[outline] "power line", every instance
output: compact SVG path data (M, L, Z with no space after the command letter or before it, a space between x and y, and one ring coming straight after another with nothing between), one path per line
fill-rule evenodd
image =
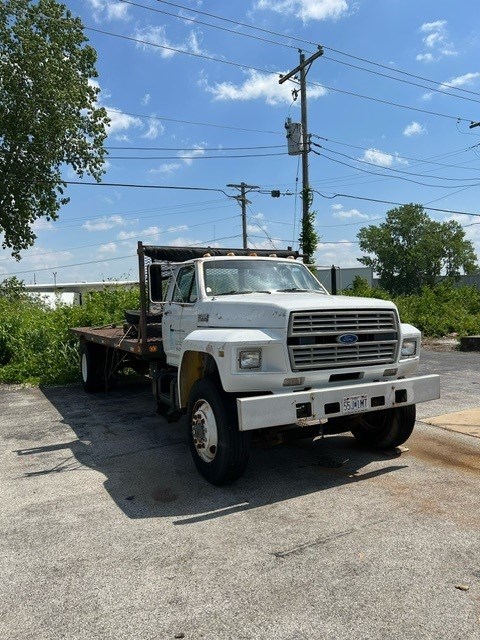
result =
M56 225L61 225L61 230L80 227L85 228L88 223L92 223L95 224L95 221L108 223L114 217L118 216L125 220L128 216L120 214L112 214L110 215L94 216L86 218L78 218L81 222L70 224L70 220L66 220L64 225L61 221L56 221ZM232 208L236 205L223 202L223 205L218 207L212 207L178 211L162 214L152 214L141 218L141 223L152 218L158 219L159 218L171 217L175 215L182 215L199 213L206 211L210 212L219 209ZM114 223L111 228L116 225ZM103 229L97 229L100 231Z
M380 165L373 162L362 159L358 159L343 153L336 151L315 143L311 144L331 153L333 153L354 161L372 166L381 168L385 170L410 176L429 177L440 180L451 181L472 181L477 178L458 178L439 176L435 176L427 174L417 173L413 173L391 167Z
M473 95L480 96L480 93L459 87L443 82L418 75L380 63L322 44L324 49L389 71L395 73L452 89L456 91ZM245 27L252 30L294 41L307 44L318 48L320 43L290 35L286 35L278 32L210 13L175 3L159 0L162 4L166 4L181 9L203 15L238 26ZM234 30L226 29L219 26L201 22L200 24L227 31L235 34L257 39L263 41L281 46L295 48L285 43L272 41L261 38ZM195 22L200 22L195 19L154 9L152 9L179 19L185 19ZM325 56L323 58L342 64L348 64L339 60ZM349 64L347 65L372 73L376 73L365 68ZM399 78L385 74L379 74L394 80L403 81ZM439 89L435 89L446 95L450 95L453 97L461 97L454 94L447 94ZM431 91L435 90L434 88L424 87ZM128 2L130 5L135 3ZM127 0L120 0L124 2Z
M430 164L447 168L457 168L466 163L460 163L456 165L442 163L434 161L433 158L446 157L459 154L474 149L472 148L478 145L473 145L462 149L449 152L428 158L417 158L391 153L393 152L386 152L393 157L421 164ZM364 151L369 151L371 148L364 147L328 138L314 134L310 134L315 138L343 146ZM480 168L476 167L468 167L469 170L476 171L480 171Z
M213 62L216 62L239 68L252 70L264 73L277 73L275 72L269 72L261 68L248 66L243 64L212 56L170 46L151 42L141 39L91 27L84 26L85 30L90 31L104 35L106 35L133 42L176 53L181 53L193 57Z
M447 114L405 105L391 101L373 97L362 94L333 87L311 81L306 84L313 86L321 87L328 90L343 94L376 102L390 106L393 106L404 109L436 116L454 120L458 122L472 122L472 119Z
M396 206L408 206L409 203L396 202L355 195L342 193L336 193L331 196L326 195L317 190L313 190L324 199L333 199L340 197L365 201ZM475 213L456 210L437 208L421 205L423 209L436 212L442 213L480 217L480 213Z
M185 186L160 185L129 183L81 182L83 181L62 181L62 183L68 185L85 186L106 187L146 188L150 189L169 190L196 191L200 191L219 192L224 194L225 196L230 197L231 196L222 189L216 188ZM37 180L24 180L21 182L29 182L38 183L47 182L49 181Z
M284 136L283 132L268 130L263 130L225 125L195 121L178 119L166 116L146 115L124 111L111 107L105 107L105 110L122 115L126 115L142 119L170 122L181 124L186 124L231 130L243 132L260 133L265 133Z
M332 158L327 155L318 153L318 152L312 149L313 153L319 156L327 159L332 162L354 169L363 173L380 176L386 178L393 178L403 180L411 183L416 184L423 186L446 189L453 189L458 187L461 185L451 185L451 186L426 183L402 176L396 175L386 175L386 174L356 167L350 164L334 158ZM480 182L478 182L468 186L476 186L480 185Z
M38 257L82 249L89 248L100 247L109 243L103 242L60 249L58 250L32 254L31 256L23 256L23 258L33 257L36 258ZM214 224L228 220L236 219L238 216L230 216L222 218L195 224L188 224L188 230L202 226L205 226L209 224ZM153 237L162 234L173 233L177 233L179 230L176 228L172 229L160 230L147 234L139 234L144 238ZM4 258L0 258L0 261L6 261L11 259L9 256ZM116 241L121 240L123 239L116 239ZM114 240L109 241L114 243Z
M206 152L212 152L240 150L256 150L273 149L284 148L284 145L271 145L261 146L239 147L227 147L220 145L214 148L204 147L184 148L162 147L148 147L126 146L112 146L108 145L103 148L114 150L131 150L154 151L187 151L192 152L197 151L200 149Z
M137 257L137 254L130 254L130 255L97 260L65 265L60 265L42 268L32 268L27 270L2 274L2 277L9 276L20 275L28 273L47 271L54 269L63 269L86 265L103 263L113 261ZM194 243L190 246L196 246L204 244L208 245L208 244L216 241L236 238L240 237L238 234L237 235L229 236Z
M327 56L324 55L323 58L330 61L352 68L364 71L368 73L396 81L402 83L421 88L426 89L430 92L439 93L443 95L465 100L471 102L480 103L480 100L465 96L453 94L438 88L439 87L432 87L422 84L400 78L397 78L391 75L373 70ZM456 88L451 85L447 85L441 82L441 86Z
M202 21L192 17L183 16L169 12L130 1L131 0L119 0L120 2L157 13L201 25L217 29L225 32L250 38L259 41L297 50L296 46L276 41L246 33L241 33L234 29L230 29ZM190 8L189 11L195 11L198 13L204 13Z
M90 27L85 27L85 29L98 33L157 48L187 55L209 61L228 65L243 69L251 70L268 75L280 75L282 71L270 71L265 69L223 59L165 45L150 42L140 39ZM309 85L323 88L338 93L368 100L395 107L454 120L458 122L467 122L471 123L473 119L460 116L455 116L443 113L415 107L354 92L341 89L310 81Z
M171 159L180 160L212 160L231 159L254 158L280 156L289 155L286 151L282 152L259 154L221 155L216 156L194 155L186 156L188 155L166 156L114 156L108 155L108 159L115 160L173 160Z

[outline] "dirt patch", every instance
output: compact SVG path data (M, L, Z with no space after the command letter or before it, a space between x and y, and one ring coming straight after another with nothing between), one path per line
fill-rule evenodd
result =
M422 337L422 347L429 350L442 352L455 351L459 350L459 341L457 337L453 337L447 336L448 337L436 338Z

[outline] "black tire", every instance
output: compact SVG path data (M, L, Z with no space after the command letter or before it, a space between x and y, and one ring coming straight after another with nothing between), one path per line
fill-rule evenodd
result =
M404 443L410 436L414 428L416 416L416 405L407 405L409 406L399 407L371 412L361 416L352 431L356 439L360 442L378 449L389 449L394 448Z
M204 378L197 381L193 386L190 394L187 411L187 424L189 444L194 462L201 475L211 484L219 486L231 483L243 475L248 462L250 447L250 432L239 432L236 404L233 399L220 389L212 380ZM211 437L216 431L216 439Z
M94 393L111 390L116 383L115 364L115 354L109 354L107 347L93 343L81 341L80 346L80 369L83 387L86 392L90 393Z

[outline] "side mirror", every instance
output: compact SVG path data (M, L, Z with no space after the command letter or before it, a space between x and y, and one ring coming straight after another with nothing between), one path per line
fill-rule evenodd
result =
M161 302L164 300L163 291L163 286L164 280L162 276L162 265L159 263L153 263L148 266L148 286L149 298L151 302Z

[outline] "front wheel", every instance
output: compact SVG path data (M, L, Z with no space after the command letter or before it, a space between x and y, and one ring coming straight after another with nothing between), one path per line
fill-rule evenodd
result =
M399 407L371 412L359 417L358 421L352 431L353 434L358 441L378 449L387 449L394 448L404 443L410 436L414 427L416 415L416 405L409 405L407 406Z
M237 410L233 401L211 380L203 378L197 381L192 388L189 399L187 413L187 426L190 447L194 462L199 472L206 480L215 485L223 485L231 483L243 475L248 462L250 443L250 433L240 432L238 428Z

